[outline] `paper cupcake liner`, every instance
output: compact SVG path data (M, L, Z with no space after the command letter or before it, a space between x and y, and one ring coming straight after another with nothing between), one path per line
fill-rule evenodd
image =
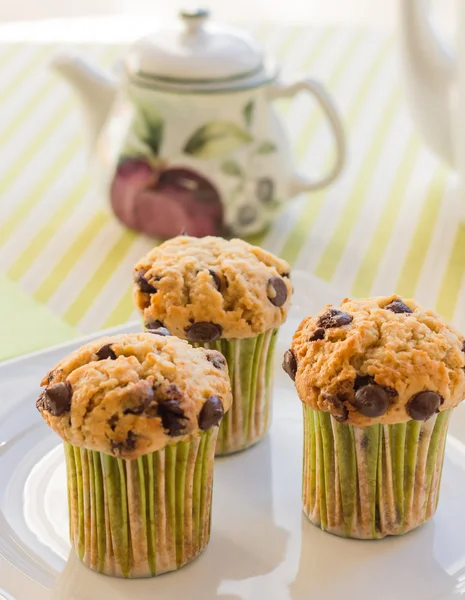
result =
M68 485L68 493L71 543L83 563L93 570L109 575L125 577L149 577L177 569L197 557L208 543L210 534L211 506L214 456L218 428L214 427L189 441L178 442L161 450L130 461L65 444Z
M216 455L225 455L242 450L254 444L264 437L270 425L271 417L274 351L278 330L272 329L255 337L240 340L236 339L229 340L223 339L201 345L207 348L218 350L225 356L228 364L233 396L233 404L222 420L220 426L216 451Z
M316 411L304 404L303 509L310 521L324 530L341 536L365 539L375 539L390 535L400 535L417 527L432 517L437 507L447 430L451 411L445 410L424 422L413 421L392 425L374 425L366 427L356 427L339 423L326 412Z

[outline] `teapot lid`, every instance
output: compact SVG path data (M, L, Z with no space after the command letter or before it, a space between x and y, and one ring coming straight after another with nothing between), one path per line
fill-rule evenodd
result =
M141 39L132 46L126 59L126 68L129 75L154 80L159 83L178 84L218 84L226 81L231 82L256 75L264 69L262 50L253 38L240 30L222 26L209 22L209 11L202 9L192 11L181 11L179 22L174 26L160 30Z

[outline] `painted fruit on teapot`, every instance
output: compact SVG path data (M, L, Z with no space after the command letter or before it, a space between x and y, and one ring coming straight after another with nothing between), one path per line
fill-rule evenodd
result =
M76 89L84 106L101 163L106 192L115 215L128 227L151 236L164 239L178 235L183 229L192 236L219 235L248 236L262 231L270 225L284 201L301 191L317 189L331 182L342 168L345 150L343 129L333 102L318 81L304 80L288 85L279 82L276 71L264 63L261 51L253 39L240 32L208 25L206 12L183 13L182 24L161 34L144 38L134 45L127 57L121 86L76 57L61 57L54 65ZM326 115L336 140L336 158L330 172L317 181L304 178L294 172L288 140L285 131L272 106L273 99L294 95L301 91L313 93Z

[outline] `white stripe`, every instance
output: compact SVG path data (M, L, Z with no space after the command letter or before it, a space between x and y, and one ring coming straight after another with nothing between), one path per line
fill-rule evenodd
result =
M359 147L370 144L374 125L378 116L375 109L371 112L362 112L356 125L348 132L348 163L338 180L327 190L323 206L312 230L318 233L309 237L303 246L296 263L311 272L315 269L338 221L335 217L347 200L347 196L357 176L363 154ZM339 99L339 107L343 114L347 114L360 86L372 65L373 56L380 48L384 40L379 40L375 48L371 39L368 49L363 42L357 52L358 59L351 62L334 92L334 96ZM316 130L306 152L304 163L311 165L315 173L322 169L332 143L325 130L325 124L323 120ZM373 83L372 88L375 93L370 92L366 104L378 107L389 89L393 84L395 68L387 64ZM280 239L275 242L280 249L288 238L300 215L298 211L286 230L278 228ZM307 207L307 202L313 199L306 196L302 208ZM375 99L371 101L370 95L375 95ZM371 60L367 60L367 55Z
M6 269L15 261L17 256L28 246L30 240L43 225L48 222L56 209L70 192L75 184L76 180L75 176L76 170L80 171L83 160L81 155L76 154L65 166L59 176L49 182L49 184L43 195L22 220L11 236L4 245L0 249L0 267Z
M34 57L38 50L38 47L27 44L19 46L17 52L1 67L0 90L0 102L4 93L9 93L9 89L18 72L21 71L27 67L29 63L33 61Z
M265 247L272 248L274 252L279 254L283 246L289 237L299 215L306 205L307 201L307 195L303 195L299 198L289 199L293 206L287 209L274 224L264 243ZM308 110L308 96L302 95L293 101L292 107L287 116L286 123L291 139L291 147L295 148L299 140L303 123L305 126L314 113ZM333 50L337 46L337 53L330 52L328 63L328 56L325 52L314 63L315 68L325 69L327 73L331 73L337 66L348 46L355 37L346 35L342 45L334 44L329 45ZM323 120L321 129L317 128L320 132L320 138L313 137L307 146L306 155L315 154L315 160L312 165L316 171L324 166L325 152L320 151L319 145L325 133L325 125ZM338 106L339 110L344 113L346 103L349 99L344 87L355 87L353 80L349 86L349 80L345 75L338 83L337 89L331 92L340 99ZM347 69L348 75L357 81L355 73L351 73L351 69ZM305 103L298 108L298 102ZM293 159L297 162L297 156ZM360 69L356 66L355 71Z
M462 216L461 200L453 185L449 185L446 190L445 197L441 205L434 232L427 251L423 269L419 279L415 296L418 302L433 309L436 304L447 268L457 232L457 226Z
M430 186L437 162L425 148L418 156L409 180L395 226L390 238L373 284L372 295L386 295L394 291L409 250L426 198Z
M53 295L48 303L49 308L58 314L63 315L67 309L75 300L86 286L89 281L105 259L114 242L121 236L123 229L115 220L111 220L100 230L93 240L89 240L89 244L84 252L83 252L70 272Z
M34 97L42 93L42 89L49 85L51 88L47 94L49 102L53 102L58 107L69 98L70 93L66 86L61 86L58 81L50 81L50 74L46 72L43 68L38 68L32 72L22 86L22 88L15 93L10 95L6 100L0 103L0 117L7 128L10 122L22 111ZM35 111L35 109L28 114L23 124L28 122ZM1 130L0 135L0 141L3 133ZM51 77L57 77L53 73Z
M154 243L142 237L137 239L118 267L114 272L101 292L96 298L92 306L83 318L78 324L79 331L88 332L93 330L102 328L108 317L126 293L132 279L132 270L135 263L151 249Z
M465 331L465 277L463 277L461 283L459 292L457 296L457 302L454 313L453 322L456 327L461 331Z
M371 175L371 181L367 189L363 204L334 275L333 283L340 286L348 294L354 282L372 239L372 235L376 228L386 204L399 168L401 160L406 148L412 132L411 126L401 127L405 123L401 114L397 114L394 119L391 130L386 138L386 142L377 164ZM371 142L369 136L365 140L364 149L360 153L359 169L365 158ZM349 193L350 193L355 182L352 182ZM379 121L382 112L377 115Z
M44 245L35 257L31 257L32 261L29 268L21 280L22 288L32 295L35 293L42 283L53 271L59 263L63 256L68 250L83 230L94 216L94 210L100 199L93 188L80 200L78 204L70 214L67 219L63 221L58 230ZM40 232L39 226L36 232Z

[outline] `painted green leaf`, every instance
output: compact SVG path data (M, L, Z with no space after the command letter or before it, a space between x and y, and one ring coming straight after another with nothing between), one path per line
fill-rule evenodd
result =
M240 166L236 161L232 160L225 160L221 165L221 170L227 175L240 177L242 174L242 170Z
M255 105L253 100L251 100L244 106L243 113L244 119L246 124L248 128L250 128L252 123L254 110Z
M184 147L184 152L202 159L209 159L225 155L235 150L243 144L251 142L252 139L249 133L234 123L225 121L213 121L199 128L188 140Z
M273 142L269 141L264 141L259 144L257 151L260 154L267 154L272 153L276 151L276 146Z
M161 119L155 118L145 110L139 109L134 120L133 129L135 136L149 148L152 154L156 156L159 154L163 132L163 122Z

